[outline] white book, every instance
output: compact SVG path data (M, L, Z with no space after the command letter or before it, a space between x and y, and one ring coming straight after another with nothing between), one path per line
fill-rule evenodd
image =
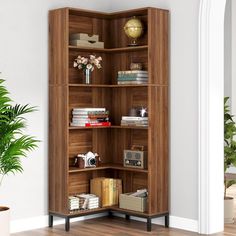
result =
M88 118L72 118L72 122L75 123L86 123L90 122L90 119Z
M130 84L147 84L147 81L118 81L117 84L119 85L123 84L121 85Z
M73 108L73 111L76 112L82 112L97 111L106 111L106 108Z
M148 119L148 117L144 117L130 116L122 116L122 120L133 121L147 121Z
M85 123L72 123L71 121L70 126L75 126L73 127L79 126L84 127L85 125Z

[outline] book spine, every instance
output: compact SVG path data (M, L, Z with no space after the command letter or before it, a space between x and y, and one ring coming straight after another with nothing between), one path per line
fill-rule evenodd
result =
M113 205L113 187L114 189L113 185L113 181L114 183L113 179L109 179L109 206Z
M91 112L96 111L104 111L105 113L106 109L107 108L73 108L73 111L82 112L88 112L93 111Z
M126 79L127 78L132 79L139 78L143 79L141 78L146 79L148 78L148 75L142 74L124 74L122 75L118 75L118 79Z
M148 74L148 71L140 70L130 70L126 71L118 71L118 75L129 74L138 74L136 73L144 74Z
M119 81L116 83L121 85L122 84L147 84L147 81Z
M142 77L121 77L123 78L118 77L117 80L118 81L148 81L148 77L144 78L145 77L140 78Z
M109 206L109 179L107 178L103 180L102 183L102 205L103 207L108 206Z
M85 127L98 126L111 126L111 123L109 122L100 122L98 123L85 123Z

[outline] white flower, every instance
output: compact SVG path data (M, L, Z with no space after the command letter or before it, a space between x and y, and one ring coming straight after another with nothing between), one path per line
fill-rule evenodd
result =
M93 68L92 64L87 64L86 68L88 69L92 69Z
M93 71L95 66L99 69L102 68L101 64L99 63L103 60L102 59L101 57L97 57L96 59L96 56L91 54L91 55L88 56L90 57L85 57L78 55L76 59L74 60L73 65L73 66L78 68L79 69L84 69L86 68L91 70L92 71Z
M94 60L96 57L94 55L90 55L90 60Z

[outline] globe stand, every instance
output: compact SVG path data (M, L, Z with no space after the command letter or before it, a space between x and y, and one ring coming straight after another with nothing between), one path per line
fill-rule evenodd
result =
M132 39L130 43L130 44L127 45L132 47L133 46L138 46L137 39L135 38L136 39Z

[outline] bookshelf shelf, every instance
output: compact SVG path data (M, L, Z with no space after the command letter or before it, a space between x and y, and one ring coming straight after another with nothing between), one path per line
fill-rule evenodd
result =
M114 85L98 84L88 84L90 85L84 84L69 84L69 87L74 87L89 88L126 88L127 86L127 88L131 87L129 88L136 87L148 87L148 84L132 84L120 85L114 84Z
M94 171L108 169L120 170L127 171L131 171L143 173L148 173L148 170L144 169L132 168L123 167L122 165L110 163L108 164L104 164L101 166L94 168L85 168L81 169L74 167L70 167L69 169L69 173L85 172L90 171Z
M69 126L69 130L85 129L110 129L108 128L113 129L142 129L146 130L149 128L146 126L124 126L116 125L113 125L109 126L95 126L91 127L75 126Z
M60 216L66 219L65 230L69 230L69 219L78 216L93 214L105 211L117 211L128 216L133 215L147 218L147 230L151 231L151 218L165 215L165 223L168 227L168 175L168 93L169 89L168 80L168 24L168 11L150 7L112 13L102 13L67 7L53 10L49 14L49 134L49 226L53 225L53 216ZM117 206L113 206L80 212L69 212L70 207L68 198L75 194L90 193L91 179L102 177L122 181L122 193L133 192L139 189L147 189L148 193L147 209L145 213L137 212L121 209ZM80 114L76 116L73 112L75 108L79 109L90 108L104 108L109 112L110 126L96 126L88 127L68 126L71 122L75 124L84 124L80 120ZM92 84L83 84L83 71L73 67L73 62L78 55L86 57L91 54L102 57L102 66L100 70L95 69L92 73L91 78ZM124 150L129 150L135 146L143 146L146 151L145 156L147 160L147 169L128 168L123 166ZM117 76L119 71L126 71L130 69L131 63L141 63L143 71L149 71L139 80L147 84L117 84ZM144 24L144 33L138 40L139 46L129 47L130 40L123 31L124 24L133 16L137 16ZM77 33L85 33L89 35L97 34L100 41L104 42L104 49L94 48L84 48L69 45L70 35ZM121 126L121 118L128 115L131 109L139 107L148 108L148 126ZM95 168L80 169L72 167L74 161L73 157L90 151L98 153L103 164ZM137 74L135 81L139 79Z
M112 53L129 52L133 52L137 51L146 50L148 49L148 45L139 46L129 47L112 48L103 48L105 49L99 48L90 48L74 46L69 45L69 49L80 51L91 52L91 51L94 52L108 53Z
M75 84L70 84L67 86L71 87L75 87L80 88L78 87L85 88L127 88L144 87L168 87L168 85L156 84L125 84L121 85L115 84L88 84L90 85L84 84L79 84L73 83Z

